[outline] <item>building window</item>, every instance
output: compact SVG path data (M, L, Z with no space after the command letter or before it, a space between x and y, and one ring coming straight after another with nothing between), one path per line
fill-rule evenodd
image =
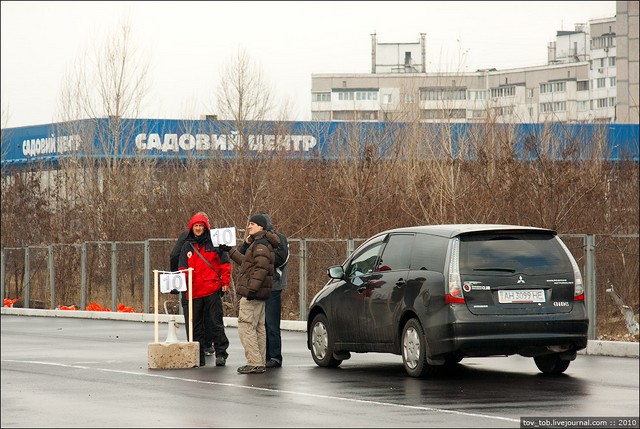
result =
M404 102L408 104L411 104L415 102L414 98L414 94L412 94L406 93L408 94L404 94Z
M421 118L425 120L431 120L454 119L466 119L466 109L425 109L421 111Z
M600 98L596 100L596 107L599 109L608 107L607 106L607 98Z
M534 98L534 88L527 88L527 98Z
M385 104L391 104L392 102L392 95L390 94L384 94L383 97L382 103Z
M616 57L609 57L609 59L608 63L609 67L615 67L616 63Z
M317 102L330 102L331 100L331 93L329 92L315 92L317 93L312 93L312 101Z
M496 107L491 109L494 115L500 117L508 116L513 114L514 110L514 106L499 106L501 107Z
M462 88L450 88L448 87L444 88L441 87L437 88L428 88L420 90L420 101L431 101L454 100L466 100L466 89Z
M333 111L333 120L340 121L378 121L378 111L359 111L349 110L347 111Z
M597 88L604 88L606 85L606 78L598 78L596 84L597 82Z
M330 121L331 119L331 112L329 111L312 111L311 120L316 121Z
M507 86L509 87L492 88L491 91L491 97L494 98L498 98L511 97L515 96L515 87L513 86Z
M611 87L615 87L616 85L616 77L610 77L609 80L609 86Z
M608 101L609 108L610 107L615 107L616 103L616 98L614 97L610 97Z
M565 92L566 90L566 82L551 82L547 83L544 83L540 84L540 93L542 94L546 93L559 92Z
M362 91L352 90L344 91L340 90L336 91L338 95L338 100L343 101L350 101L357 100L361 101L372 100L377 100L378 96L377 91Z
M469 90L469 99L472 100L486 100L487 96L487 91L485 90Z
M562 112L566 111L566 102L562 101L563 102L557 102L541 103L540 106L540 112L543 113L558 112Z
M589 81L577 81L577 91L587 91L589 88Z
M577 110L580 111L585 111L589 110L589 100L586 100L582 101L578 101L577 104Z

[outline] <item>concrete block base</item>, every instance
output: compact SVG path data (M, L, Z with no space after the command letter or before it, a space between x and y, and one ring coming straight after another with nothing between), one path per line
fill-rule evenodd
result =
M178 342L176 343L150 343L148 346L148 367L151 369L165 369L188 368L198 367L200 362L200 357L199 342Z

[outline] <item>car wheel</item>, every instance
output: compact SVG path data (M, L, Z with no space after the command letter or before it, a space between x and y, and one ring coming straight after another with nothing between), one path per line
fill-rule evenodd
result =
M431 365L427 361L427 353L426 340L422 326L416 319L411 319L406 322L402 336L402 352L404 367L408 375L414 377L422 377L435 374L437 368Z
M560 374L564 372L568 367L571 361L567 360L562 360L558 354L550 354L546 355L534 357L534 361L536 365L540 371L546 374Z
M324 314L319 314L314 317L309 333L309 342L311 346L311 354L316 364L321 367L337 367L343 362L333 357L334 348L333 341L330 334L327 319Z

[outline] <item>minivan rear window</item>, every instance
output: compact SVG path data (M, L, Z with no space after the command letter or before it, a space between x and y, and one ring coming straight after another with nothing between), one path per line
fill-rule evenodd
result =
M484 271L509 274L520 273L537 275L572 272L571 262L553 233L507 233L485 233L464 235L460 237L460 272L464 274L480 273Z

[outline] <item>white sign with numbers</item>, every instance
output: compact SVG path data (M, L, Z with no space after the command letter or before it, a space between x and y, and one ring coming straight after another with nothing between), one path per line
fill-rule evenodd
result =
M181 292L186 292L187 290L186 277L184 272L176 272L166 272L160 273L159 277L160 285L160 293L170 293L173 289Z
M216 228L210 230L211 238L214 246L219 246L220 244L224 244L230 246L236 246L236 227L228 227L226 228Z

